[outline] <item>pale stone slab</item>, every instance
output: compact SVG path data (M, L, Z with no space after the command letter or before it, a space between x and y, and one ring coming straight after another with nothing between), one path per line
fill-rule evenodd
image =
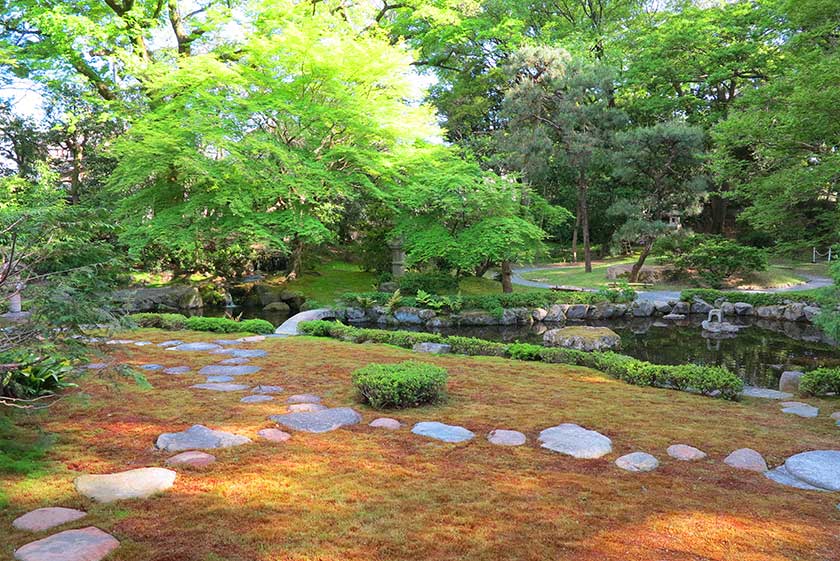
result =
M86 516L85 512L75 509L60 507L47 507L37 509L23 515L14 520L12 524L16 529L33 532L40 532L69 522L74 521Z
M237 340L223 339L219 339L212 341L216 344L223 346L233 346L237 345L242 344L242 341L238 339Z
M246 349L224 348L220 348L211 352L211 354L226 354L238 358L257 358L266 356L268 352L258 349Z
M694 461L701 460L707 457L707 454L697 448L683 444L676 444L668 447L667 450L667 454L671 457L683 461Z
M247 385L228 383L217 383L207 382L209 383L194 384L191 388L225 392L229 392L242 391L248 389Z
M184 344L185 343L181 340L168 340L157 344L158 347L167 348L176 346Z
M819 412L819 408L804 403L794 402L783 402L781 405L783 406L782 413L796 415L805 418L814 418L818 416Z
M572 423L565 423L554 427L547 428L540 433L539 440L544 448L581 459L596 459L612 452L611 439L596 431L589 430Z
M784 465L788 473L800 480L818 488L831 491L840 491L840 450L817 450L797 454L787 459Z
M245 396L240 401L244 403L259 403L271 401L275 400L271 395L256 394L253 395Z
M207 383L222 383L231 382L236 379L232 376L208 376L206 380Z
M397 430L401 428L402 425L397 419L381 417L374 420L368 425L375 428L382 428L388 430Z
M166 350L185 351L210 351L223 350L221 346L213 343L201 342L197 342L193 343L186 343L170 347Z
M773 481L783 485L799 489L820 491L824 492L828 490L815 487L791 475L783 463L783 465L777 467L764 473L767 478Z
M245 364L250 362L250 359L242 357L235 357L222 360L217 364L224 365L240 365Z
M460 426L446 424L438 422L420 422L415 424L411 431L412 433L451 443L456 443L471 440L475 435L472 431Z
M156 442L156 448L172 452L186 450L226 448L251 443L250 438L223 431L214 430L202 425L195 425L184 431L160 434Z
M243 365L209 365L199 369L199 374L204 375L236 376L253 374L260 371L262 367Z
M110 535L95 527L88 527L81 529L68 530L25 545L16 550L14 554L16 560L21 561L98 561L102 559L119 546L119 542Z
M495 429L488 434L487 439L491 444L503 446L519 446L525 444L527 439L525 435L519 431L503 429Z
M767 465L765 460L761 454L754 450L747 448L743 448L734 451L724 459L724 463L734 468L739 469L759 472L763 472L767 471Z
M615 462L616 466L626 471L635 472L647 472L655 470L659 465L659 461L653 455L643 452L635 452L619 457Z
M183 374L189 372L192 368L188 366L177 366L175 367L170 367L163 370L164 374L174 375Z
M124 499L145 498L171 488L176 478L176 473L171 470L160 468L140 468L117 473L100 475L83 475L76 478L74 484L79 493L96 501L106 503Z
M189 450L176 455L166 460L166 465L187 465L193 467L205 467L215 462L217 457L207 453L195 450Z
M328 409L327 407L321 404L315 403L296 403L288 406L287 411L291 413L298 412L309 412L322 411Z
M138 367L144 370L151 371L153 371L160 370L164 368L163 365L157 364L142 364Z
M257 435L266 440L276 443L282 443L288 441L291 437L290 433L273 428L265 428L267 429L262 429L257 432Z
M251 393L258 394L272 394L281 393L283 390L283 388L279 386L269 385L256 385L251 391Z
M321 403L321 397L311 394L295 394L287 398L286 402L290 404L301 403Z
M345 407L341 408L334 408L311 412L291 413L270 416L268 419L293 430L317 433L321 433L335 430L343 426L358 424L362 419L361 415L352 409Z
M794 396L793 394L785 392L770 389L746 386L740 395L747 397L778 400L783 399L788 399Z

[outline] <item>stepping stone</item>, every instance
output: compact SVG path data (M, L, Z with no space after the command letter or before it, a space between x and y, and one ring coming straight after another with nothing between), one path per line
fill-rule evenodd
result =
M138 367L144 370L150 371L154 371L159 370L164 368L162 365L158 364L143 364Z
M793 455L785 461L784 466L790 475L806 483L818 488L831 491L840 491L840 450L816 450Z
M59 507L47 507L37 509L19 517L12 522L13 527L20 530L35 532L43 531L69 522L74 521L87 515L84 511L69 508Z
M251 391L251 393L258 394L272 394L281 393L283 390L283 388L279 386L267 385L256 385Z
M449 425L438 422L420 422L415 424L411 431L412 433L451 443L456 443L471 440L476 435L471 431L461 426Z
M792 401L794 402L783 402L779 405L783 407L781 412L788 414L793 414L805 418L813 418L818 416L819 412L818 408L805 403L798 402Z
M266 340L266 336L262 335L254 335L252 336L246 336L238 339L237 341L244 343L259 342Z
M236 376L253 374L261 370L261 367L256 366L238 365L233 365L229 366L223 365L208 365L210 366L205 366L199 370L199 374L204 375L215 375Z
M162 468L140 468L117 473L100 475L83 475L76 478L74 482L78 492L83 495L99 502L105 503L124 499L145 498L168 489L173 486L176 476L174 471Z
M189 450L176 455L166 460L166 465L187 465L193 467L205 467L215 462L217 457L207 453L195 450Z
M526 440L526 436L521 432L513 430L495 429L488 434L487 439L492 444L504 446L519 446L525 444Z
M147 341L138 341L133 344L136 346L146 346L151 345L154 343Z
M220 383L231 382L236 379L232 376L208 376L205 382L212 383Z
M652 471L659 466L659 461L653 456L647 453L641 452L635 452L619 457L615 462L616 466L626 471L635 472L647 472Z
M389 430L397 430L401 428L402 424L395 419L382 417L383 418L378 418L372 421L369 426L376 428L381 428Z
M102 559L119 546L119 542L110 535L95 527L90 527L65 531L25 545L16 550L14 554L16 560L21 561L98 561Z
M162 450L173 452L185 450L225 448L247 444L252 442L248 437L211 429L202 425L194 425L185 431L170 433L163 433L157 438L156 447Z
M165 348L172 347L184 344L185 343L181 340L168 340L157 344L158 348L159 347Z
M593 459L601 457L612 452L611 439L596 431L589 430L572 423L565 423L554 427L547 428L540 433L539 440L544 448L581 459Z
M272 396L268 395L254 394L256 395L250 395L242 398L240 401L244 403L258 403L272 401L275 399Z
M267 351L256 349L242 349L220 348L212 351L211 354L228 354L238 358L257 358L267 356Z
M295 394L287 398L286 402L290 404L301 403L321 403L321 398L315 395L311 394Z
M697 448L683 444L676 444L668 447L667 450L667 454L671 457L683 461L694 461L701 460L707 457L707 454Z
M213 343L223 346L230 346L242 344L242 340L217 339L219 340L214 340Z
M320 404L314 403L299 403L295 404L288 405L287 411L291 413L300 412L307 412L322 411L328 409L326 406Z
M262 438L271 442L278 443L282 443L287 441L292 437L289 433L273 428L265 428L267 429L262 429L257 432L257 435Z
M360 414L350 408L343 407L341 408L334 408L311 412L290 413L270 416L270 420L293 430L317 433L321 433L335 430L343 426L358 424L362 419Z
M207 383L196 384L190 387L192 388L209 390L213 391L228 392L242 391L248 389L247 385L228 383L221 383L209 382Z
M724 459L724 463L737 469L747 470L759 472L763 472L767 471L767 464L761 454L754 450L747 448L743 448L734 451Z
M240 357L233 357L235 358L230 358L222 360L217 364L224 365L239 365L249 363L251 359Z
M107 368L108 364L100 362L101 363L89 363L83 367L89 370L99 370Z
M185 351L210 351L223 350L221 346L213 343L201 342L196 342L192 343L185 343L170 347L166 350Z
M830 417L831 418L835 420L840 421L840 411L837 412L833 413L832 413Z
M186 373L190 371L192 367L186 366L178 366L174 367L170 367L163 370L164 374L175 375Z
M770 389L746 386L740 395L743 396L756 398L771 399L776 400L792 398L794 394Z
M805 490L826 491L828 490L815 487L791 475L783 464L764 473L765 477L780 484L791 487Z
M134 340L117 339L113 339L105 342L108 345L122 345L131 344L135 342Z

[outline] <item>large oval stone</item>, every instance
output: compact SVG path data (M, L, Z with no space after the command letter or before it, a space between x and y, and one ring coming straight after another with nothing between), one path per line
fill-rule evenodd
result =
M221 346L213 343L201 342L196 342L192 343L188 343L180 344L169 348L166 350L185 351L211 351L218 350L222 349Z
M734 468L752 471L761 472L767 471L767 465L765 460L761 454L754 450L747 448L743 448L734 451L724 459L724 463Z
M697 448L683 444L676 444L668 447L667 452L670 457L683 461L694 461L703 459L707 457L707 454Z
M156 448L172 452L185 450L208 449L225 448L247 444L252 441L247 437L223 431L214 430L202 425L195 425L184 431L160 434L156 442Z
M223 354L230 355L236 358L257 358L266 356L268 352L258 349L246 349L224 348L219 348L211 352L214 354Z
M650 454L642 452L635 452L619 457L615 462L616 466L626 471L635 472L648 472L656 469L659 465L658 460Z
M611 350L620 348L621 337L609 328L603 327L581 326L574 326L549 330L542 336L545 346L562 347L585 351Z
M85 512L75 509L60 507L47 507L37 509L21 516L14 520L12 524L16 529L33 532L40 532L69 522L74 521L86 516Z
M519 431L502 429L495 429L488 434L487 439L491 444L503 446L519 446L525 444L527 439L525 435Z
M319 411L291 413L269 416L270 420L293 430L315 433L321 433L335 430L343 426L358 424L362 419L361 415L350 408L345 407L326 409Z
M216 457L210 454L195 450L189 450L176 455L166 460L166 465L185 465L193 467L205 467L215 462L216 461Z
M19 561L98 561L102 559L119 546L119 541L96 527L91 527L80 529L68 530L25 545L15 551L15 558Z
M466 441L475 437L474 433L463 427L436 422L420 422L415 424L411 431L412 433L451 443L456 443Z
M800 480L819 488L831 491L840 491L840 450L818 450L797 454L787 459L784 465L788 473Z
M610 453L612 449L610 439L597 431L589 430L572 423L565 423L560 425L542 430L539 436L539 440L544 448L580 459L595 459Z
M96 501L106 503L124 499L145 498L168 489L173 485L177 475L174 471L162 468L140 468L117 473L98 475L83 475L76 478L74 484L79 493Z
M209 383L204 383L196 384L189 387L196 389L201 389L214 391L227 392L243 391L249 388L249 386L240 384L208 382Z
M260 371L262 367L246 365L209 365L202 367L199 371L199 375L214 376L236 376L253 374Z

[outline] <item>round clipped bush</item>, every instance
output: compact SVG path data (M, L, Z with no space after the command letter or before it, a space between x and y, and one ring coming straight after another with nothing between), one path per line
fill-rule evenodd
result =
M445 369L431 364L412 361L408 361L396 364L371 364L356 370L352 376L352 380L361 397L362 401L377 409L414 407L436 401L443 395L447 379L447 373Z
M800 393L813 396L840 395L840 368L819 368L804 374L801 379L799 389Z
M266 320L260 319L249 319L241 322L240 327L241 331L262 334L270 334L274 332L274 325Z

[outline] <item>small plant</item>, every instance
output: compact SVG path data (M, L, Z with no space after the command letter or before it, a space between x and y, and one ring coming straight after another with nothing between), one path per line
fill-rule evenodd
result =
M393 313L401 304L403 298L399 289L397 289L388 299L385 304L385 306L389 313Z
M829 394L840 395L840 368L821 368L807 372L803 375L800 381L799 391L803 394L814 396L824 396Z
M127 319L140 327L151 328L157 328L171 330L185 329L188 318L184 315L173 313L136 313L127 316Z
M371 364L356 370L352 376L352 381L363 401L377 409L413 407L434 402L441 398L444 392L447 379L446 369L430 364L410 361L396 364Z
M360 308L364 310L368 310L374 307L378 303L375 298L364 295L358 295L353 298L355 304Z
M627 281L622 279L616 282L616 288L601 288L597 291L597 295L602 299L614 303L623 303L632 302L636 297L636 291L631 287Z
M59 356L41 356L30 350L17 349L0 354L0 395L13 398L28 399L56 393L61 390L74 385L65 380L74 369L69 360Z

